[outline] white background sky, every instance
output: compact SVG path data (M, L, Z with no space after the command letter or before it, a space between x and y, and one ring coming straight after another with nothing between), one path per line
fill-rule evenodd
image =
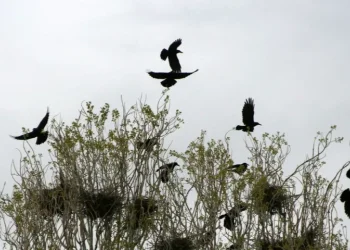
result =
M349 64L350 54L350 1L295 1L251 1L247 0L193 1L178 0L174 1L127 1L53 0L10 1L0 0L0 112L1 118L0 129L1 161L0 184L6 182L11 187L10 163L13 159L17 164L20 157L16 148L22 148L22 142L11 139L9 135L19 135L23 126L30 128L37 126L49 105L52 117L59 114L66 123L76 117L82 101L92 101L98 108L107 102L113 107L120 107L120 95L130 106L142 95L147 95L149 104L156 104L163 89L158 80L150 78L145 70L169 72L169 64L160 59L160 51L179 37L184 40L180 48L185 53L178 55L184 72L199 68L198 72L178 82L170 91L172 108L182 110L185 126L175 134L173 145L176 150L184 151L189 143L199 135L201 129L207 129L209 138L222 139L226 131L241 122L241 111L245 98L253 97L256 104L256 120L263 125L256 128L254 134L259 138L263 132L284 132L292 150L284 169L289 173L311 150L313 139L317 131L327 131L331 124L339 125L335 135L345 137L344 143L334 145L327 153L327 165L322 172L327 176L333 176L349 158L350 122L350 85ZM236 131L231 133L233 158L237 163L245 161L248 155L243 142L246 134ZM46 153L48 146L34 146L38 152ZM348 187L350 181L344 176L341 182ZM344 216L346 224L350 226L349 219Z

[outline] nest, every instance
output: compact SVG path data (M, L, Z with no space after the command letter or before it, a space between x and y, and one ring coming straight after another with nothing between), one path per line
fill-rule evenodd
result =
M122 199L119 195L113 194L106 192L91 193L87 192L82 192L82 201L84 214L93 220L100 218L110 218L115 214L121 211L122 205Z
M152 152L153 148L157 143L157 141L158 141L156 137L153 138L149 139L148 139L143 142L142 141L138 141L136 145L139 150L142 150L143 149L147 151L148 152Z
M149 198L137 198L130 207L129 214L128 222L129 222L132 229L136 229L140 227L140 225L144 222L153 214L158 210L157 201L153 199Z
M65 192L63 188L60 186L57 187L48 189L48 188L43 189L39 190L29 190L30 200L29 202L35 205L38 205L38 209L40 210L42 216L46 218L48 217L52 217L56 215L62 215L67 207L65 204L65 200L67 192Z
M167 240L162 240L158 243L155 246L155 250L194 250L195 248L193 242L188 238L181 238L178 237Z

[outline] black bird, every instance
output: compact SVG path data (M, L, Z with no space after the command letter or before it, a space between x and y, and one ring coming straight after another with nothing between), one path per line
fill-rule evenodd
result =
M341 195L340 198L341 202L344 202L344 209L346 214L350 219L350 192L349 188L345 190L344 190Z
M198 69L192 72L168 72L170 73L162 72L151 72L153 71L147 72L151 77L152 77L156 79L166 79L161 82L161 86L169 88L174 85L175 85L177 81L174 79L181 79L185 78L190 75L198 71Z
M238 216L239 218L240 213L248 209L248 204L244 203L241 203L235 206L227 213L219 216L219 220L220 219L224 218L224 227L232 231L234 228L235 224L235 220Z
M236 130L242 130L245 132L252 132L254 131L254 127L258 125L262 125L259 123L254 121L254 109L255 105L254 104L254 100L251 98L247 98L249 99L246 99L242 112L243 122L245 126L241 126L241 125L236 126Z
M349 178L350 180L350 169L349 169L346 174L347 178Z
M163 183L167 183L169 180L169 174L174 171L175 166L179 166L180 165L176 162L172 162L164 165L157 169L156 172L160 171L160 176L161 180Z
M173 72L181 72L181 66L179 61L177 57L177 53L183 53L183 52L177 49L180 45L181 45L182 41L181 39L177 39L169 46L168 50L164 49L161 52L160 56L162 60L166 60L167 57L171 68Z
M47 109L47 112L44 118L42 119L37 128L33 128L32 132L27 133L20 136L14 137L16 136L10 136L14 138L14 139L21 140L27 140L35 138L37 138L36 143L38 145L42 144L43 143L47 140L48 136L48 131L44 131L44 129L48 121L49 115L49 109Z
M241 163L243 164L236 164L228 167L229 170L231 170L236 173L240 175L241 175L246 171L249 164L245 163Z

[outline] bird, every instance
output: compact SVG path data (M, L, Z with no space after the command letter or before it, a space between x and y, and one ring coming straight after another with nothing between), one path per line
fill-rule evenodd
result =
M156 172L160 171L160 178L163 183L167 183L169 180L169 174L174 171L175 166L179 166L180 165L176 162L172 162L172 163L165 164L156 170Z
M164 87L169 88L176 84L177 81L174 79L181 79L185 78L190 75L198 71L198 69L192 72L153 72L151 71L147 72L150 76L156 79L166 79L162 81L161 84Z
M35 138L37 138L36 143L38 145L42 144L43 143L47 140L48 136L48 131L44 131L44 129L48 121L49 115L49 108L47 108L47 112L44 118L42 119L37 128L33 128L33 129L31 132L24 134L20 136L10 136L13 138L19 140L27 140Z
M350 180L350 169L349 169L346 174L347 178L349 178Z
M240 175L241 175L246 171L249 164L245 163L241 163L243 164L236 164L228 167L228 170L231 170L236 173Z
M345 190L344 190L341 195L340 198L341 202L344 202L344 209L346 214L350 219L350 192L349 188Z
M242 114L244 126L238 125L236 126L236 130L242 130L245 132L252 132L254 131L254 127L258 125L262 125L259 123L254 121L254 110L255 104L254 106L254 101L252 98L248 98L245 102L242 110Z
M183 53L183 52L177 49L180 45L181 45L182 41L181 39L177 39L169 46L168 50L164 49L162 50L160 55L161 59L165 61L166 59L167 58L168 58L169 64L173 72L181 72L181 66L177 56L178 53Z
M219 216L219 220L220 219L224 218L224 227L232 231L234 228L235 222L235 218L239 217L240 213L248 209L248 204L244 203L239 203L239 204L235 206L227 213Z

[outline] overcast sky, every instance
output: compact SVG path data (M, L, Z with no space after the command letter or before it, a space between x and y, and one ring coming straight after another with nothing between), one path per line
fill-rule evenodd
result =
M0 184L6 182L11 185L10 165L12 160L18 163L19 154L16 148L22 148L22 142L11 139L9 135L20 135L22 127L34 128L50 106L51 116L60 114L64 121L69 122L76 117L82 101L92 101L98 108L107 102L113 107L120 107L120 95L131 106L142 95L146 95L150 104L156 104L163 89L158 80L149 77L146 70L169 72L169 64L160 59L160 51L178 38L182 38L180 61L184 72L199 69L197 73L179 81L170 91L172 108L182 110L185 124L176 134L180 138L172 143L175 149L184 151L189 143L199 135L201 129L206 129L210 138L221 139L228 130L241 122L241 111L245 98L253 97L256 105L255 118L264 126L257 127L253 134L259 138L263 132L284 132L292 150L285 167L286 173L290 171L311 152L312 143L317 131L327 132L331 124L339 125L335 135L345 137L344 143L333 145L326 158L327 165L322 172L331 177L349 159L350 121L350 85L349 64L350 54L350 1L295 1L204 0L198 1L168 1L68 0L54 1L50 0L12 1L0 0L0 112L2 121L0 125L1 161ZM248 155L243 142L246 134L235 130L231 135L234 161L245 162ZM48 146L35 146L36 151L45 153ZM342 183L349 186L350 181L343 176ZM346 224L350 226L350 220L344 216Z

